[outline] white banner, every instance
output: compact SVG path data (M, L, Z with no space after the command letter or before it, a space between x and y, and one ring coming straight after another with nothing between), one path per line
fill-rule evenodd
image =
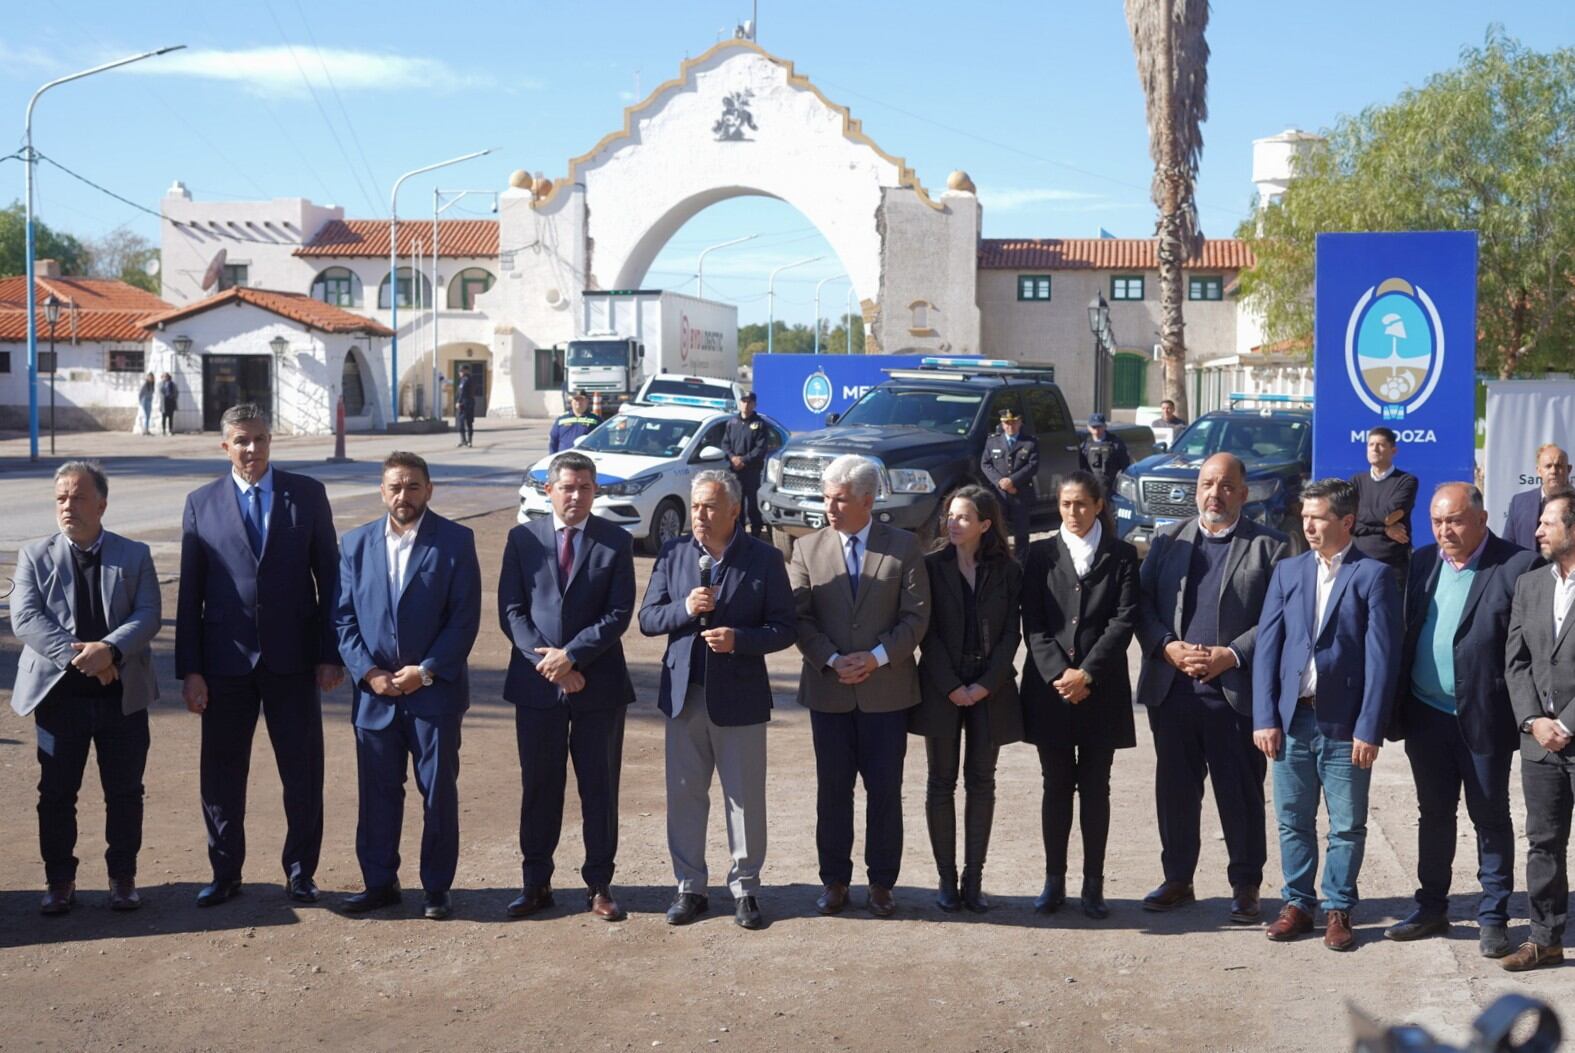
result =
M1575 443L1575 381L1554 381L1500 381L1487 383L1486 421L1487 427L1484 451L1484 493L1489 513L1489 524L1495 533L1502 533L1510 501L1515 494L1541 484L1536 472L1536 450L1549 441L1569 451Z

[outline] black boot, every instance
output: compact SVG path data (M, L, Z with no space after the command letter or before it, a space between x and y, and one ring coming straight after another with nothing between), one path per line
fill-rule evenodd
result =
M982 873L990 841L994 806L993 794L989 796L969 792L965 804L964 827L964 867L961 889L963 904L971 912L982 913L989 910L989 903L982 891Z
M1037 913L1044 914L1054 914L1066 903L1066 885L1064 875L1047 876L1043 891L1034 899L1034 908Z
M1109 917L1110 910L1103 896L1103 877L1094 878L1085 876L1081 892L1081 900L1083 913L1091 919L1102 920Z
M947 913L959 911L961 905L958 892L958 875L956 861L956 821L954 799L950 796L926 798L926 822L939 878L936 902L939 908Z
M984 913L990 909L989 901L982 891L982 874L978 871L965 869L961 885L961 897L963 905L972 913Z

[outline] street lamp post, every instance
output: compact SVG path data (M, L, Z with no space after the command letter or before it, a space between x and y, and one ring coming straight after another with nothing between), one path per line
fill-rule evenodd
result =
M706 255L715 250L743 243L758 237L758 233L745 236L707 247L700 252L697 261L697 297L703 299L704 295L703 278L703 265Z
M282 430L282 393L281 389L282 361L289 347L289 340L282 335L273 338L268 344L273 354L274 370L274 387L273 426Z
M439 214L471 194L490 195L492 199L492 212L498 212L498 194L493 191L474 189L444 191L434 187L431 270L432 306L431 340L433 351L432 378L433 406L431 417L440 422L444 414L440 397L442 390L440 376L438 328L441 304L438 299L439 275L438 269L440 240L439 223ZM467 309L464 300L464 286L460 287L461 309ZM459 276L457 271L450 279L449 290L453 290L453 281Z
M27 347L30 461L38 461L39 431L37 389L37 325L32 305L36 302L34 214L34 169L38 160L32 146L32 121L34 109L40 97L51 88L152 57L182 49L186 45L175 45L126 57L49 81L32 94L26 110L21 158L25 166L25 250L26 302L29 306L26 319L26 339Z
M56 380L58 373L58 361L55 338L55 332L61 309L62 303L52 292L43 304L46 320L49 327L50 359L50 455L55 456L56 419L55 415L56 401Z
M847 298L847 311L845 320L846 330L846 354L852 354L852 342L853 336L852 323L854 316L854 309L855 289L850 280Z
M1112 338L1109 321L1109 306L1100 292L1087 308L1090 328L1095 340L1093 412L1104 412L1104 377L1106 350L1107 344Z
M780 266L771 272L768 281L768 328L767 332L768 342L767 353L771 354L774 346L774 283L778 274L782 271L817 262L825 257L818 256L804 259Z
M390 326L394 334L391 338L390 381L391 423L397 423L399 415L398 332L397 312L398 308L397 269L397 194L402 183L411 177L492 153L492 147L408 171L399 177L394 184L390 194L389 279L391 319ZM413 273L413 289L415 277Z
M821 289L827 282L842 276L836 275L829 275L818 282L815 289L815 311L814 334L814 353L818 355L820 348L820 322L821 318L820 303Z

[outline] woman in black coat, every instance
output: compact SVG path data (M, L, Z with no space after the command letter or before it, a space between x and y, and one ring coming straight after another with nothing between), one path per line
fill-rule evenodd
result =
M932 611L920 658L921 702L910 713L909 731L925 737L928 771L925 805L927 824L939 876L938 906L951 913L966 905L970 911L983 912L990 906L982 891L982 873L993 821L996 762L1000 746L1022 739L1022 711L1015 681L1014 657L1021 639L1018 604L1022 573L1008 549L999 501L985 488L968 484L955 492L946 506L945 540L925 559L931 583ZM955 793L960 761L965 785L964 860L960 889L956 858Z
M1053 913L1065 903L1067 857L1074 793L1079 797L1084 867L1081 897L1083 912L1094 919L1109 916L1103 893L1103 867L1110 820L1110 774L1115 750L1136 746L1127 650L1134 633L1139 602L1139 561L1134 547L1117 539L1102 522L1105 503L1100 482L1088 472L1076 471L1063 478L1058 495L1062 526L1057 536L1032 544L1025 570L1022 598L1023 628L1029 651L1021 689L1026 740L1038 746L1044 783L1042 826L1046 855L1046 884L1034 907L1041 913Z

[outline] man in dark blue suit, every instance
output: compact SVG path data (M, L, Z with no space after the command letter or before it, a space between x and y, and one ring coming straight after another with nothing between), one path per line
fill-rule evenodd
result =
M360 804L356 848L366 888L343 903L347 913L362 913L400 902L399 853L407 759L411 757L425 808L420 871L425 896L424 917L438 921L451 914L450 892L459 850L458 768L462 717L469 704L468 657L480 626L481 580L472 531L427 509L433 489L426 462L414 453L394 452L384 461L381 493L389 514L351 532L343 539L336 624L341 653L353 682L352 718L356 737Z
M1514 544L1534 553L1538 551L1536 532L1547 496L1568 488L1570 484L1571 465L1567 453L1556 444L1546 443L1538 450L1537 463L1538 487L1514 494L1508 508L1502 537Z
M1490 533L1481 491L1470 483L1445 483L1436 489L1428 511L1437 543L1415 551L1409 568L1400 684L1390 738L1403 738L1416 785L1419 811L1417 909L1384 933L1390 940L1409 941L1448 932L1448 897L1456 846L1456 819L1462 787L1476 836L1482 894L1478 909L1480 950L1485 957L1500 958L1512 951L1507 932L1509 902L1513 891L1515 843L1509 792L1511 761L1520 741L1505 682L1505 650L1516 579L1531 568L1537 557Z
M1364 852L1371 768L1379 752L1400 667L1401 615L1392 572L1384 562L1364 556L1352 543L1357 491L1346 481L1326 478L1302 489L1302 523L1310 551L1278 563L1271 578L1256 642L1253 676L1255 745L1273 762L1273 788L1285 883L1282 911L1266 932L1270 940L1287 941L1312 930L1315 903L1314 880L1318 867L1317 816L1320 790L1328 811L1329 833L1322 887L1326 918L1325 947L1343 952L1356 946L1349 917L1358 900L1358 878Z
M507 908L511 917L527 917L554 903L550 883L562 821L567 763L572 756L580 797L586 858L581 873L587 887L587 908L602 920L619 921L626 916L610 893L618 838L618 796L626 707L635 699L620 640L634 615L635 581L631 537L626 531L590 514L596 491L596 466L586 455L571 451L555 455L548 468L548 492L554 515L512 528L504 550L498 600L500 624L513 645L503 698L514 704L523 789L520 827L525 889Z
M221 904L240 892L246 849L244 818L251 745L260 709L265 718L283 786L287 828L282 857L288 895L297 902L314 903L323 823L323 745L320 692L334 689L343 678L332 616L337 587L338 557L332 514L323 485L313 478L270 468L270 420L257 405L239 403L223 413L221 425L231 471L189 494L184 508L176 635L176 672L187 708L202 717L200 785L213 879L196 897L199 907Z
M669 636L662 667L659 707L668 718L665 736L668 840L678 887L666 920L674 925L690 923L707 910L706 830L712 772L719 774L724 794L729 848L733 863L727 880L735 901L735 923L749 930L764 927L757 896L766 843L766 749L772 697L764 655L789 648L796 640L796 611L783 557L773 546L747 535L740 524L744 491L735 473L714 470L698 473L691 482L691 536L668 541L655 562L639 618L643 634Z
M477 383L468 366L462 366L455 392L455 411L456 425L460 438L458 445L464 447L473 446L474 420L476 405Z

